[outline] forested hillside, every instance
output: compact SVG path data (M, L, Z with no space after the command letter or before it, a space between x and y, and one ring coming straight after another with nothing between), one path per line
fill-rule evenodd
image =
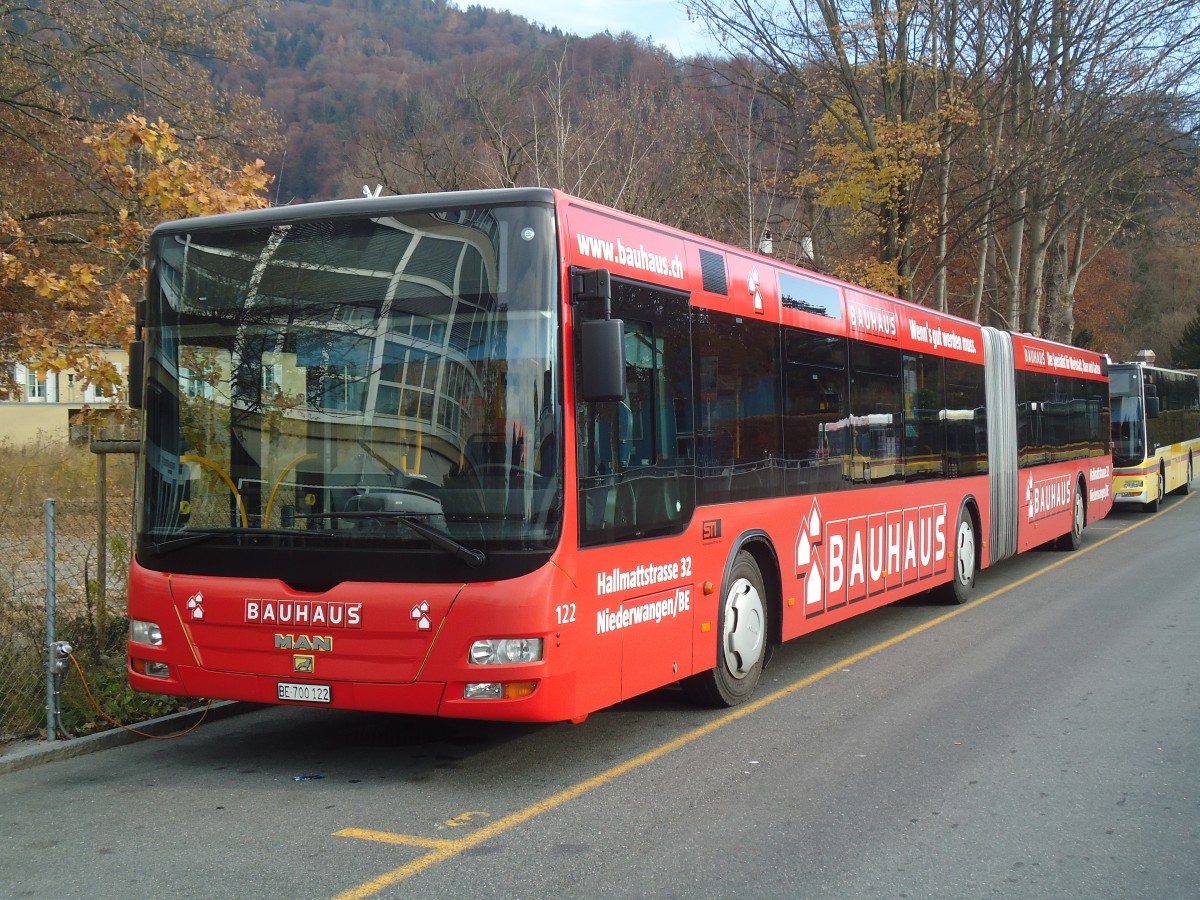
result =
M264 26L252 36L252 61L246 66L213 65L215 77L222 88L258 96L284 123L286 139L286 159L281 152L268 158L268 169L279 178L273 189L280 202L343 197L350 151L363 123L401 107L408 92L415 86L448 73L463 59L501 52L517 59L564 36L544 29L510 13L472 5L463 11L444 0L288 0L265 12Z

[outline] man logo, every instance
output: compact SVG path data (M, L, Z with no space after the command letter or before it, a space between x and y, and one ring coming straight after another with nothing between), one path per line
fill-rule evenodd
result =
M311 655L293 655L293 670L295 674L315 674L315 656Z
M333 636L280 634L276 633L274 637L274 649L315 651L320 652L333 652Z

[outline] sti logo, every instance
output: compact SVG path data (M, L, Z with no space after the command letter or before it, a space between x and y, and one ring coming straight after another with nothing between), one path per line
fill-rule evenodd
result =
M702 540L709 540L720 539L722 532L722 524L721 520L707 520L702 523Z

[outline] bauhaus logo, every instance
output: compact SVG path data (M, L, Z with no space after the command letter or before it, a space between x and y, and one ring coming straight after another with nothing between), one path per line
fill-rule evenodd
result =
M1070 474L1039 480L1035 480L1031 472L1027 480L1026 493L1027 515L1028 521L1034 521L1071 508L1073 497L1073 486L1074 476Z
M805 615L811 617L904 585L935 577L946 573L949 557L946 530L947 504L906 507L855 517L824 521L819 502L814 500L800 525L796 540L796 578L801 584Z

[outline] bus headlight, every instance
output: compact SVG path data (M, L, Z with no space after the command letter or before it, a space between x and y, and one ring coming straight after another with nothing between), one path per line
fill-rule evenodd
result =
M464 689L464 699L475 700L502 699L502 683L468 683Z
M537 681L527 681L523 682L497 683L490 682L470 683L465 685L463 697L467 700L495 700L506 699L513 700L526 698L532 695L537 687Z
M537 662L543 659L543 638L516 638L514 639L490 639L477 641L472 644L469 654L469 663L475 665L496 665Z
M133 671L144 676L158 678L166 679L170 678L170 669L168 664L160 662L133 658L130 661L130 665Z
M163 642L161 630L156 622L129 619L129 638L130 642L154 646L161 646Z

